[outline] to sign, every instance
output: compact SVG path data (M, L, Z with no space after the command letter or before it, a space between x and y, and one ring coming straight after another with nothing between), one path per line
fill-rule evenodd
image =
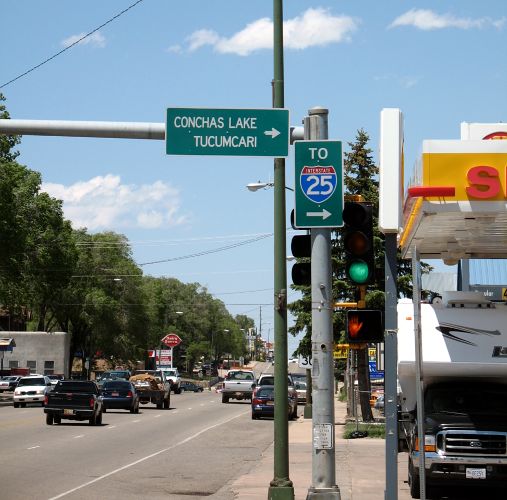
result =
M166 126L166 153L174 155L213 155L288 157L289 141L289 112L285 109L209 109L187 108L168 108Z
M180 344L182 340L181 339L177 334L172 333L167 335L160 341L169 347L173 348Z
M295 218L294 225L298 228L327 227L332 228L342 226L343 194L342 153L342 146L340 141L295 141Z

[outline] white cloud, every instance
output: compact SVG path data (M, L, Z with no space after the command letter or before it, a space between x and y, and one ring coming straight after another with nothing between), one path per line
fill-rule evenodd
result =
M310 47L321 46L348 41L350 40L350 35L357 29L359 21L347 16L333 16L328 9L318 8L310 8L301 15L284 22L284 49L302 50ZM194 51L204 46L212 46L216 52L224 54L229 53L246 56L255 51L273 48L273 24L270 18L261 18L249 24L242 30L229 37L222 37L213 30L201 29L191 34L186 40L188 51Z
M119 176L109 174L105 176L98 176L86 181L77 182L68 186L52 183L43 183L42 190L54 197L62 200L65 217L72 221L72 225L76 228L85 227L91 230L109 230L128 227L149 228L168 227L182 224L187 222L188 217L180 214L180 196L178 190L160 180L148 185L130 185L122 184Z
M79 45L86 45L90 44L94 47L102 48L106 46L106 39L101 33L97 31L79 42ZM79 34L73 35L61 41L61 46L67 47L75 43L87 34L83 32Z
M390 28L401 26L413 26L422 30L432 30L450 28L468 29L477 28L483 28L487 26L493 26L499 29L505 24L505 18L496 20L486 17L474 19L468 18L461 18L453 16L449 14L438 14L430 10L420 9L411 9L394 20L389 27Z

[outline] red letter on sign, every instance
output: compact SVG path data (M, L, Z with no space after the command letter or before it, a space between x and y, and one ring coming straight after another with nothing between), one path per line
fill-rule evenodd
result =
M467 173L467 179L470 185L466 190L467 194L472 197L481 199L494 198L500 192L500 185L498 172L495 168L488 166L477 166L470 169Z

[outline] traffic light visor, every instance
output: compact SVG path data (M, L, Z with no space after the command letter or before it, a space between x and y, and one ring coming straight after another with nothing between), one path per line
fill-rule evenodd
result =
M359 231L349 232L345 237L344 242L345 250L355 255L363 255L370 250L371 242L363 232Z

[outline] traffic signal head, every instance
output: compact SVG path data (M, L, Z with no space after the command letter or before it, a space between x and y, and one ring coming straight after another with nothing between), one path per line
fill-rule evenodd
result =
M367 202L346 202L342 213L344 225L343 239L343 243L345 254L345 272L348 279L353 283L357 285L362 285L370 283L374 277L374 262L373 229L372 204Z
M384 330L382 318L382 312L379 310L355 309L357 310L347 310L347 324L346 328L347 340L350 343L379 343L384 341Z
M291 251L293 256L297 258L305 258L309 259L311 256L311 236L309 235L297 235L292 238L291 243ZM292 280L295 285L304 286L311 286L311 266L310 262L298 262L293 265L292 270Z

